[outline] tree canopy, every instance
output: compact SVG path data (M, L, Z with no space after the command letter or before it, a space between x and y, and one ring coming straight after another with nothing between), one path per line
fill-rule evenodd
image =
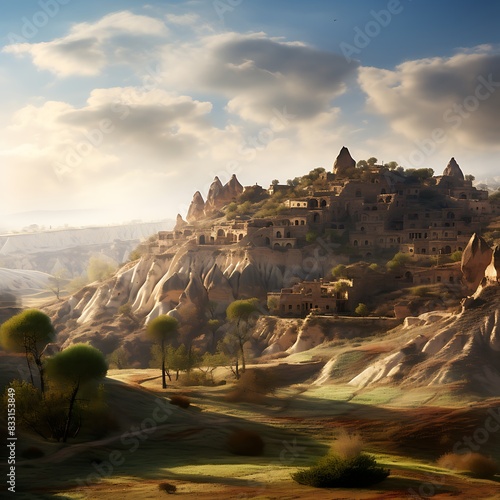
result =
M68 404L68 408L63 435L63 442L66 442L70 431L75 403L77 395L82 386L105 377L108 369L105 358L101 351L87 344L76 344L58 353L47 360L47 365L46 369L50 380L56 385L60 386L67 391Z
M167 386L166 381L167 365L166 367L167 345L171 344L176 338L177 336L179 325L178 321L174 317L166 315L161 315L151 321L147 326L147 334L150 339L158 344L160 349L162 380L162 386L164 390Z
M34 386L34 381L30 362L30 358L35 362L40 376L40 386L43 394L45 388L44 377L44 367L41 359L43 350L47 344L53 340L55 336L55 330L49 317L41 311L36 309L27 309L6 321L0 328L0 341L4 348L8 351L25 353L31 379L31 382Z
M76 344L58 353L47 360L46 367L47 373L51 380L59 384L71 387L82 385L93 380L97 380L106 376L107 370L107 364L104 356L101 351L87 344Z

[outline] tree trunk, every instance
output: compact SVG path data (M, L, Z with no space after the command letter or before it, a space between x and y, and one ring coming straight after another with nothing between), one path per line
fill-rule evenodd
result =
M241 371L244 372L245 372L246 368L245 358L244 351L244 346L243 339L240 338L239 340L239 344L242 360L242 367Z
M238 381L240 377L239 370L239 360L237 356L235 366L235 372L236 378Z
M71 395L67 418L63 436L63 442L66 442L69 432L71 421L72 414L77 393L79 389L79 382L78 382Z
M31 366L29 359L29 354L27 350L26 351L26 358L29 371L30 375L31 384L34 386L34 380L32 371Z
M39 372L40 378L40 386L42 395L44 394L45 388L44 373L44 369L43 364L40 357L38 356L34 358L34 359Z
M166 379L165 355L164 346L164 340L161 341L162 361L162 388L165 389L167 388Z

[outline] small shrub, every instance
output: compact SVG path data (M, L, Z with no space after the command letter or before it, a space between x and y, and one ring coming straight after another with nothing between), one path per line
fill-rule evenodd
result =
M226 400L230 402L244 402L248 403L261 404L266 401L266 396L275 392L277 385L276 377L268 371L264 370L247 369L235 385L233 390L226 395Z
M353 458L346 459L336 455L330 454L320 459L315 465L307 469L301 470L293 474L292 477L295 481L301 484L322 488L337 487L353 487L358 488L367 487L380 482L389 477L390 471L379 466L374 457L366 454L360 454Z
M188 397L181 395L172 395L170 398L170 403L184 409L187 409L190 405L190 400Z
M169 483L163 482L165 483L161 483L158 485L158 489L161 491L163 491L169 494L173 494L177 491L177 487L176 486Z
M187 386L203 386L212 385L211 381L205 372L199 371L191 371L184 377L181 380L182 385Z
M369 312L368 307L363 303L359 303L355 310L355 314L358 316L368 316Z
M30 460L31 459L41 458L41 457L45 456L45 453L40 449L36 447L32 446L25 449L21 452L21 456L26 459Z
M430 295L431 291L429 287L423 286L416 286L418 287L414 287L410 288L410 293L415 296L420 297L425 297Z
M438 459L437 463L440 467L453 470L464 471L470 472L476 477L485 479L490 478L500 471L498 464L490 457L488 457L479 453L468 453L464 454L448 453Z
M263 454L264 447L265 445L263 440L258 433L250 430L239 429L232 432L228 439L227 444L228 450L232 453L237 455L252 456L259 456Z
M345 459L350 459L358 456L361 452L364 444L362 439L359 434L349 434L343 429L337 438L332 445L332 451L337 455Z

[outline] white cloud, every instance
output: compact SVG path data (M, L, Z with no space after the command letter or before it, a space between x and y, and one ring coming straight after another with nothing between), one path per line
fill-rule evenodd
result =
M185 26L191 26L195 25L200 22L200 18L198 14L192 13L188 13L179 15L171 14L167 14L166 19L168 23L180 25Z
M228 99L227 110L243 119L263 124L272 118L275 109L287 108L299 121L311 119L332 109L332 100L346 91L346 84L356 73L356 63L348 63L339 55L319 50L301 43L289 43L269 37L263 33L245 34L227 33L198 38L195 42L189 42L176 46L170 45L165 48L163 61L165 82L171 86L182 86L193 91L207 91L216 93Z
M465 147L475 150L497 150L499 146L498 139L498 117L500 113L500 49L484 45L471 49L463 49L453 57L439 57L408 61L391 70L375 68L360 68L359 83L367 95L369 108L374 112L386 118L393 131L413 141L417 140L424 141L432 136L432 131L443 130L445 147L450 151Z
M109 14L94 23L79 23L73 26L66 36L48 42L11 44L3 48L3 52L20 56L27 55L31 57L34 64L37 68L50 71L61 77L73 75L91 76L99 74L107 63L126 63L131 54L142 50L142 44L137 42L137 38L165 37L168 31L164 23L152 17L134 14L128 11Z

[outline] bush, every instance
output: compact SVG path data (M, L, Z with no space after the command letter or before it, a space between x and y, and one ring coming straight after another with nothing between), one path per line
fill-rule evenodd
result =
M258 404L263 404L266 400L266 396L275 392L277 384L276 377L271 373L269 371L256 369L247 369L235 385L233 390L226 396L226 400L230 402L244 402Z
M170 403L184 409L187 409L190 405L190 400L188 397L181 395L174 395L170 397Z
M490 478L500 471L498 464L490 457L488 457L479 453L468 453L464 454L448 453L439 458L437 462L438 466L448 469L455 470L467 471L471 473L476 477L485 479Z
M361 303L359 303L355 310L355 314L358 316L368 316L369 312L368 308L365 304Z
M257 432L249 430L239 429L232 432L228 439L227 444L228 450L232 453L237 455L252 456L259 456L263 454L265 444L262 438Z
M363 440L359 434L349 434L343 429L332 445L332 451L337 455L345 459L350 459L360 455L363 447Z
M419 297L426 297L430 295L432 290L428 287L424 286L416 286L418 287L413 287L409 290L412 295Z
M169 494L172 494L176 492L177 491L177 487L176 486L169 483L164 482L159 484L158 487L160 491L164 491Z
M343 458L337 455L329 454L321 459L314 465L308 469L305 469L292 474L292 478L300 484L323 488L336 487L353 487L358 488L367 487L380 482L389 477L390 471L379 466L374 457L366 454L360 454L353 458Z

